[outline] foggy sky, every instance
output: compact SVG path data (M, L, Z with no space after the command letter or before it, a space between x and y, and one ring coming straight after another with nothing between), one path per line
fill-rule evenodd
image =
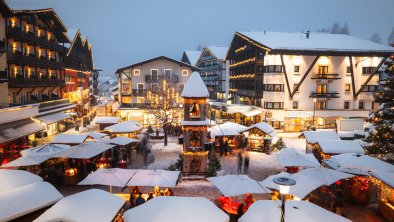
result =
M95 67L105 69L101 74L113 75L116 69L142 60L161 55L166 55L179 60L184 49L195 49L199 45L229 45L235 31L260 30L288 32L298 32L309 30L313 32L324 27L329 27L335 22L339 22L342 26L346 21L349 26L351 35L367 39L375 32L379 33L383 43L387 43L387 38L394 26L394 0L243 0L100 0L7 0L10 7L15 9L46 8L54 8L68 28L80 28L82 35L87 36L92 45ZM70 36L71 41L74 36Z

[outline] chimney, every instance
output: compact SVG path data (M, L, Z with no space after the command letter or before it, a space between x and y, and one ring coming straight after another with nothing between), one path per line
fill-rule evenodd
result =
M306 31L305 35L306 33L306 38L309 39L310 33L310 31Z

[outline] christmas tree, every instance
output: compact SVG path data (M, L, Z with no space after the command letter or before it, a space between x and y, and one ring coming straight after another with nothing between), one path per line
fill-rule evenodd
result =
M273 144L273 148L279 150L283 149L285 146L284 142L283 141L282 137L281 136L275 144Z
M215 152L212 152L208 157L209 163L208 161L208 166L206 174L207 177L212 177L217 176L217 171L220 170L221 170L221 165L220 161L217 156Z
M382 157L382 159L388 162L394 163L394 56L391 56L385 63L384 73L382 73L382 78L377 92L375 95L375 102L381 104L377 110L377 111L371 114L369 120L372 124L369 134L365 140L369 144L366 148L367 154L377 154Z

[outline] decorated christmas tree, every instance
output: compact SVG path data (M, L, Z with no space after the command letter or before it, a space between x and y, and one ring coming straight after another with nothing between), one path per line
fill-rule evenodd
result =
M375 95L375 102L380 104L380 105L376 112L371 114L369 120L372 124L369 134L365 140L370 144L366 148L367 154L378 154L382 159L392 163L394 163L394 56L391 56L385 63L384 70L377 93Z

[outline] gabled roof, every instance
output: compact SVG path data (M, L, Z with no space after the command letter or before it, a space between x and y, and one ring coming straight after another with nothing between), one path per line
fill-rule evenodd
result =
M184 66L189 68L193 71L198 71L201 69L199 68L194 66L180 61L178 60L173 59L166 56L160 56L140 62L134 64L118 69L117 69L116 73L120 73L125 70L136 67L136 66L140 66L145 64L148 63L158 60L166 60L177 64L181 66Z
M217 59L221 60L225 60L229 47L225 46L217 46L211 45L213 46L207 46L206 49L208 49Z
M185 50L184 53L189 61L191 65L195 66L197 63L202 52L203 51L191 50Z
M182 97L191 98L205 98L209 97L209 93L207 88L205 84L201 78L200 74L197 72L193 72L185 85L181 95Z
M12 11L8 5L4 0L0 0L0 13L2 13L4 15L8 15L12 14Z
M65 25L57 14L53 8L46 8L44 9L24 10L13 10L13 13L17 15L21 15L36 14L40 14L47 15L53 18L54 19L53 21L58 24L56 24L63 32L67 32L67 29Z
M321 53L354 53L356 54L365 53L380 55L387 55L394 53L394 49L388 46L348 35L342 34L320 33L310 33L308 38L305 33L291 33L277 32L255 31L248 31L246 32L236 32L235 35L245 38L265 48L269 51L276 52L290 52L295 51Z

